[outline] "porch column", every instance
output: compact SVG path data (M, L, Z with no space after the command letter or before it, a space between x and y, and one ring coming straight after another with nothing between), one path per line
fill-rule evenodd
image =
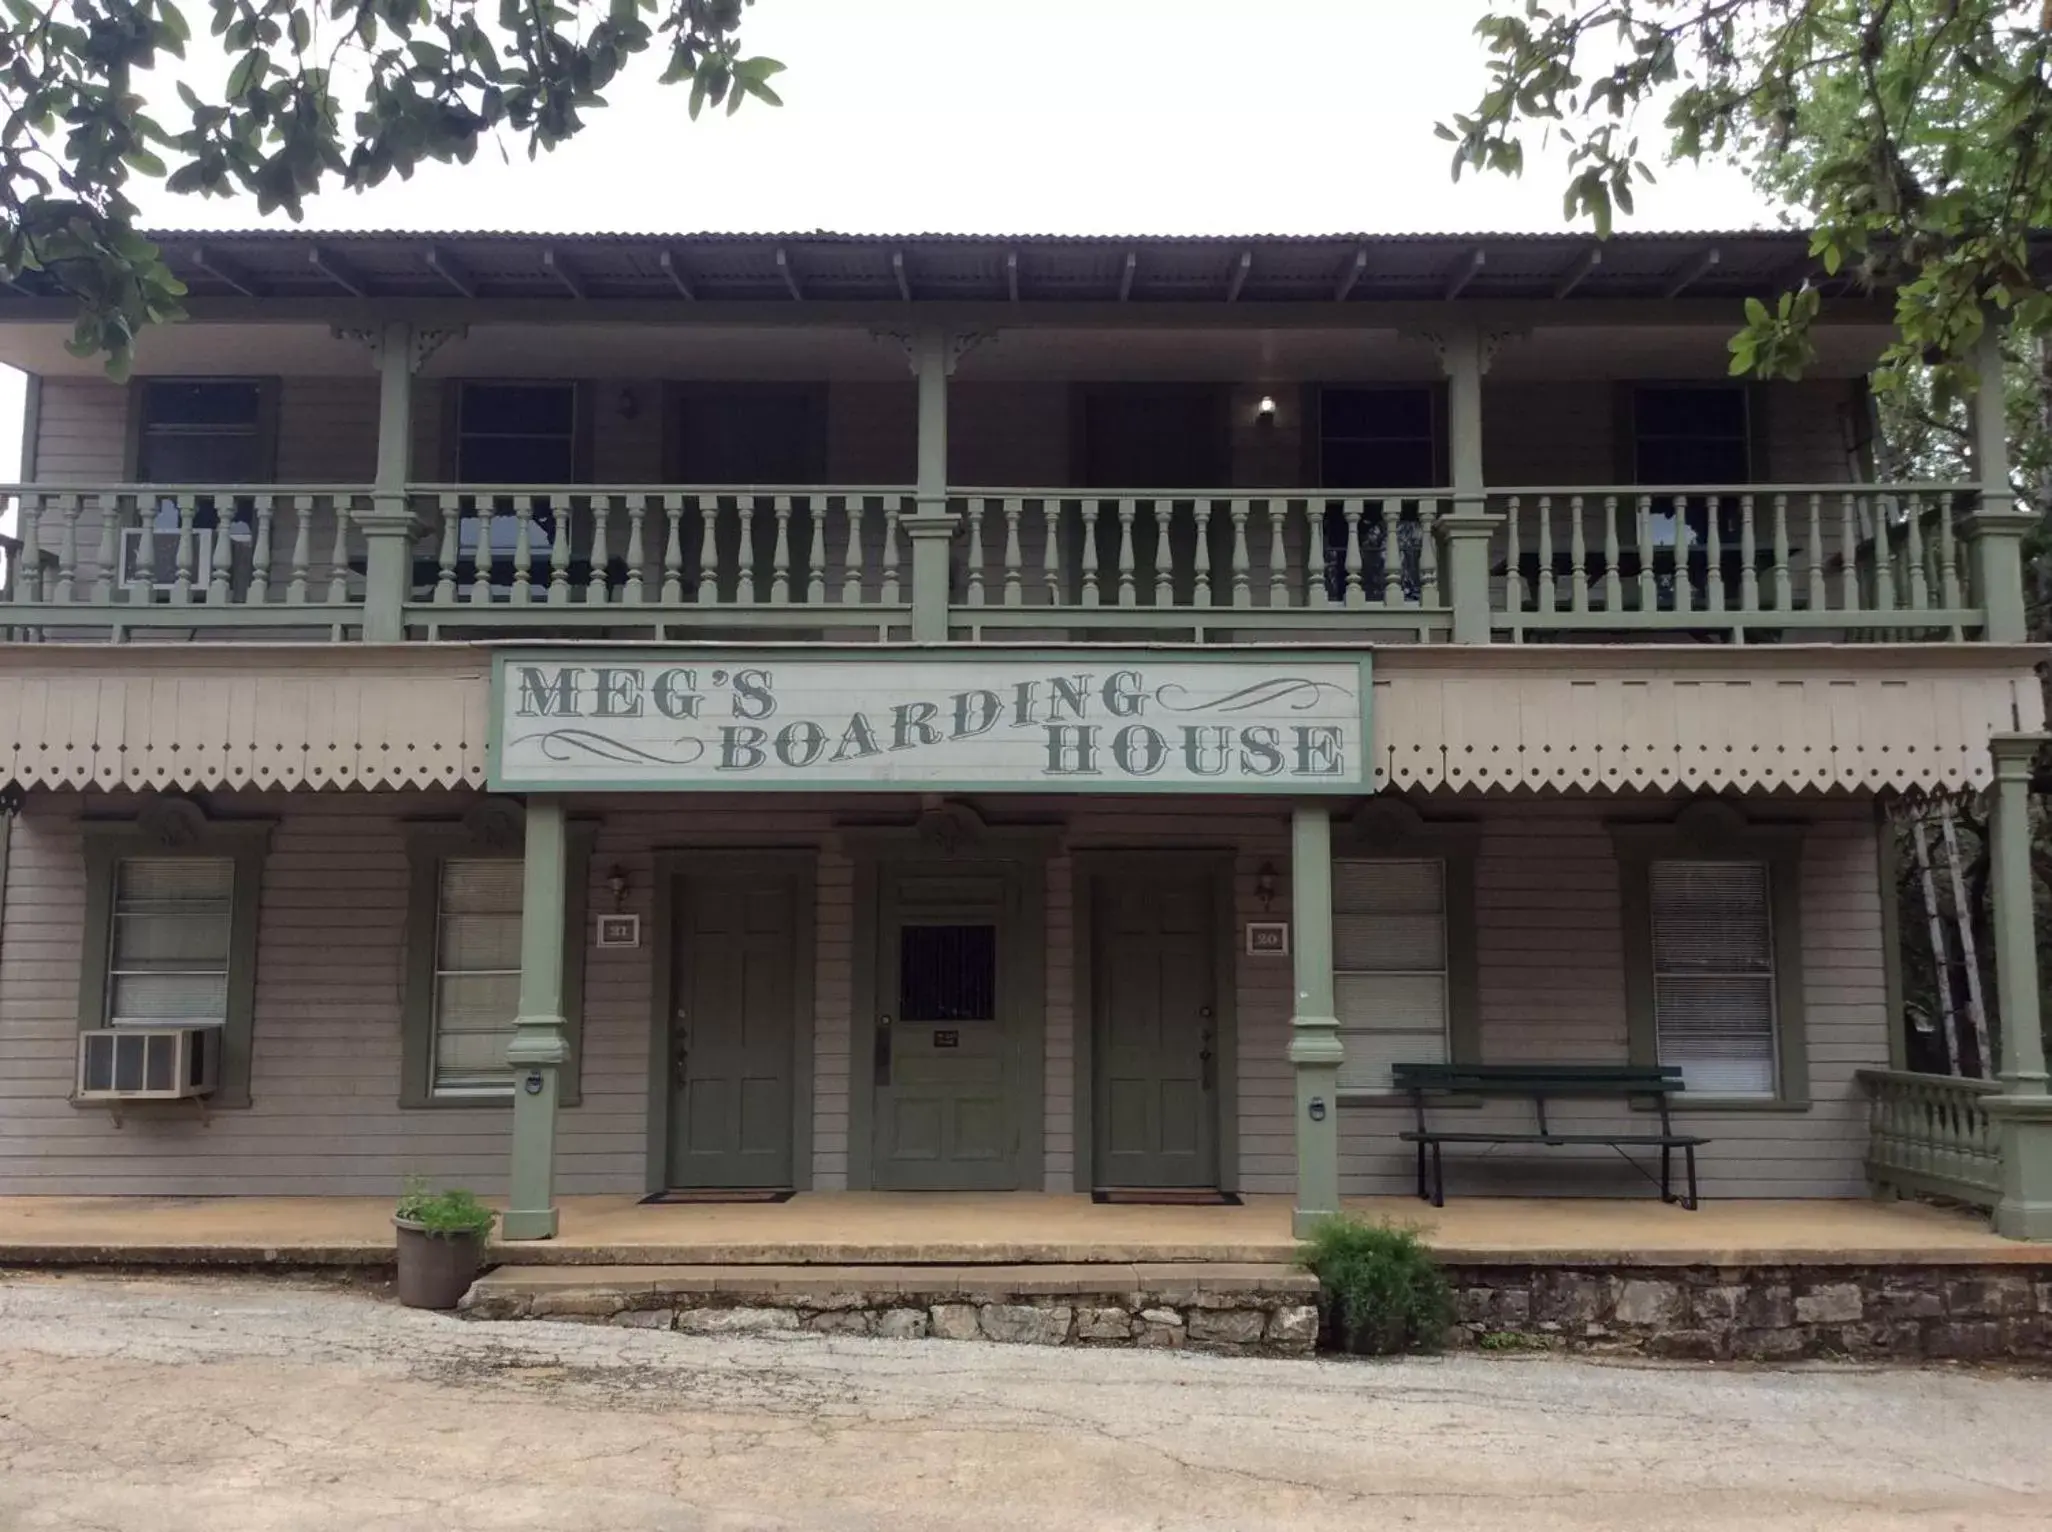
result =
M526 804L519 1005L507 1058L515 1076L509 1202L502 1229L505 1240L551 1238L559 1229L554 1188L555 1150L561 1068L569 1060L564 1006L567 840L564 800L560 796L531 795Z
M1990 741L1996 772L1989 827L2002 1093L1985 1101L1999 1145L2001 1190L1993 1221L1997 1232L2012 1238L2052 1239L2052 1098L2048 1086L2040 1007L2029 817L2030 784L2034 758L2048 737L2040 734L2003 734Z
M1488 338L1473 328L1457 328L1435 338L1442 368L1448 379L1448 432L1450 477L1455 500L1450 512L1440 517L1436 529L1441 545L1441 575L1453 612L1453 641L1477 645L1491 640L1489 548L1500 518L1488 515L1483 460L1482 378L1488 367Z
M353 514L365 540L365 602L363 637L366 642L399 642L403 637L403 605L411 589L414 525L405 491L410 472L411 424L416 341L412 325L396 321L383 324L369 337L379 376L379 407L376 472L370 509L358 508Z
M2003 367L2000 349L2000 326L1990 314L1975 354L1980 383L1972 402L1973 447L1980 498L1979 507L1960 523L1967 544L1974 586L1986 615L1985 637L1991 642L2025 642L2028 636L2025 614L2022 541L2036 517L2017 505L2011 486L2003 391Z
M948 638L949 558L955 523L947 505L947 380L951 367L952 336L945 330L924 327L911 336L910 347L918 394L916 502L914 514L903 523L911 545L912 638L921 642L942 642Z
M1291 869L1295 995L1288 1052L1295 1083L1296 1192L1292 1231L1302 1237L1319 1219L1338 1213L1338 1074L1343 1055L1335 1010L1332 946L1332 891L1330 814L1324 802L1305 802L1293 809Z

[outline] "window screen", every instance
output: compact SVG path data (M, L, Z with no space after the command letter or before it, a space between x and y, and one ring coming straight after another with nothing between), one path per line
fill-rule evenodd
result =
M262 388L256 380L198 380L154 379L143 383L137 476L145 483L204 486L256 484L269 479L268 467L262 463Z
M469 384L463 384L459 400L457 475L461 483L512 486L558 486L575 482L575 385L567 383Z
M1343 1089L1388 1090L1393 1063L1444 1063L1448 1056L1447 946L1445 924L1445 870L1442 861L1419 859L1336 859L1333 864L1333 923L1336 1008L1345 1055L1339 1082Z
M1776 1011L1768 866L1762 863L1672 860L1654 862L1649 870L1656 1019L1660 1063L1683 1069L1685 1091L1715 1095L1770 1096L1776 1088Z
M111 1026L224 1026L226 1019L234 862L225 858L147 857L124 859L117 864L111 926L107 1020Z
M503 1094L512 1088L505 1057L519 996L523 864L519 858L448 858L439 874L434 995L432 1091L436 1096L455 1097Z
M980 923L976 925L905 925L900 938L900 1015L906 1022L946 1022L990 1020L996 1017L997 927Z

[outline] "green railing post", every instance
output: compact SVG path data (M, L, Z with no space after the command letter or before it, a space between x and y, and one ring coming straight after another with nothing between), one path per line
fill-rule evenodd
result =
M1442 543L1442 569L1452 613L1452 639L1457 644L1483 644L1492 641L1490 547L1504 518L1487 513L1485 500L1478 494L1457 493L1452 511L1439 519L1435 530Z
M1987 1099L1986 1109L1995 1129L2000 1159L2000 1196L1993 1215L1996 1232L2015 1239L2052 1239L2052 1098L2048 1086L2039 996L2029 810L2033 764L2046 734L1999 734L1990 742L1996 771L1989 830L2001 1062L2002 1094Z
M1333 969L1331 845L1329 807L1321 802L1298 803L1292 814L1292 916L1294 924L1294 998L1288 1054L1295 1082L1296 1191L1292 1231L1302 1237L1321 1219L1339 1211L1338 1134L1338 1076L1343 1057L1336 1014Z
M911 632L915 642L943 642L949 637L950 549L956 525L947 500L947 380L952 368L954 337L947 331L929 327L916 331L908 341L917 385L917 470L914 512L903 521L911 552Z
M1447 426L1451 480L1455 495L1451 513L1440 518L1436 530L1442 541L1442 569L1453 617L1453 642L1467 644L1491 642L1489 590L1489 545L1500 519L1487 515L1483 449L1482 379L1489 363L1490 339L1472 327L1455 326L1434 338L1447 383Z
M564 999L566 962L567 830L563 798L552 795L531 795L526 804L519 1005L507 1058L515 1077L508 1211L503 1216L503 1237L508 1240L545 1239L558 1233L558 1213L555 1203L555 1150L561 1070L569 1059Z
M1975 357L1982 382L1972 402L1973 446L1981 499L1978 508L1962 520L1961 533L1967 543L1974 593L1985 614L1984 638L1992 642L2025 642L2028 638L2025 603L2022 540L2037 520L2033 514L2018 507L2011 487L2002 380L1999 326L1990 315Z
M379 414L375 481L369 507L357 506L352 514L365 543L364 642L396 643L404 638L403 607L411 592L413 547L416 531L405 488L409 477L415 338L412 325L396 321L383 324L368 337L379 375Z

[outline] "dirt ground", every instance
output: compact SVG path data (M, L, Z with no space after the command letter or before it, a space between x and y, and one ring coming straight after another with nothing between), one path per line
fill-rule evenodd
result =
M1458 1357L1387 1363L1254 1361L1185 1355L797 1337L712 1339L567 1324L484 1325L405 1311L367 1295L303 1282L0 1276L0 1532L188 1532L559 1529L563 1532L739 1532L743 1529L947 1529L1300 1528L1735 1529L2052 1527L2052 1382L2010 1373L1813 1366L1754 1370L1585 1363L1546 1357Z

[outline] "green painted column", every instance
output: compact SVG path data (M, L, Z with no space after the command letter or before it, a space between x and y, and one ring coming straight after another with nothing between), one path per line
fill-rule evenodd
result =
M2028 640L2024 584L2023 539L2036 523L2036 516L2017 505L2011 483L2002 383L1999 323L1990 315L1976 353L1976 365L1983 383L1972 400L1972 436L1980 505L1959 523L1967 545L1973 588L1986 615L1985 637L1991 641L2020 643Z
M2029 815L2032 764L2047 735L2006 733L1991 740L1996 775L1989 826L1998 1016L2001 1041L2000 1077L2004 1092L1984 1103L1995 1128L2001 1164L2001 1193L1993 1218L1997 1232L2016 1239L2052 1239L2052 1099L2048 1084L2040 1007Z
M1301 1237L1318 1221L1339 1211L1338 1130L1338 1075L1343 1056L1336 1015L1333 970L1331 841L1329 807L1320 801L1297 804L1292 817L1291 895L1294 930L1294 999L1288 1055L1295 1083L1296 1194L1292 1230Z
M386 322L370 337L379 375L379 413L375 484L370 507L357 507L353 516L365 541L365 605L363 637L366 642L398 642L404 638L403 606L410 592L415 528L405 491L410 474L411 432L415 342L413 327L405 322Z
M507 1058L515 1076L509 1206L503 1220L503 1237L508 1240L552 1238L558 1230L554 1171L561 1069L569 1060L564 1002L568 852L564 801L560 796L532 795L526 805L519 1006Z
M1448 379L1447 428L1454 507L1437 522L1436 531L1441 543L1441 576L1453 614L1453 639L1456 643L1479 644L1491 642L1489 548L1502 518L1488 515L1483 462L1482 378L1487 369L1487 340L1474 328L1457 327L1436 338L1442 365Z
M917 384L917 466L915 511L903 522L911 547L912 638L922 642L944 642L949 636L950 550L957 523L947 504L948 423L947 392L954 338L945 330L924 327L908 340Z

